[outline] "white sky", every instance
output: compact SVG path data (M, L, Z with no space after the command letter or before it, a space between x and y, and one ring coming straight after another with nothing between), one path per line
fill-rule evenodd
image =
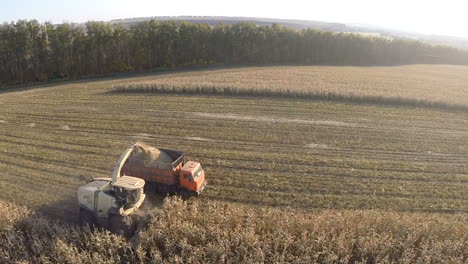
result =
M153 0L53 0L0 0L0 21L8 21L20 19L37 19L41 21L64 22L62 21L81 22L92 20L108 20L122 18L153 16L178 16L183 15L206 16L240 16L312 20L364 24L421 33L468 37L468 1L454 0L437 1L433 0L399 0L387 1L353 0L346 1L342 0L305 1L301 0L274 1L234 0L229 1L203 0L182 1L170 0L159 1Z

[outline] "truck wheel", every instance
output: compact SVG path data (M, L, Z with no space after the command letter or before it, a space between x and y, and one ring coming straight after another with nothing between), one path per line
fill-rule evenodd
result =
M92 227L96 224L94 215L89 211L85 209L81 208L80 209L79 218L80 221L80 225L84 226L86 225L90 225L88 226Z
M179 195L183 200L187 200L191 198L192 196L191 192L187 190L183 189L179 190Z
M151 193L158 192L158 188L157 187L155 184L150 182L151 183L146 183L144 187L145 194L146 193Z
M109 230L113 233L122 235L128 238L130 238L135 233L136 229L136 224L132 222L132 218L129 216L124 216L114 215L110 217L109 222Z

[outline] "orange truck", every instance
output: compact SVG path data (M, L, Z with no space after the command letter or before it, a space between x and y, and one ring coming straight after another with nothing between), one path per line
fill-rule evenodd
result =
M157 150L160 156L165 156L164 160L151 158L147 159L143 159L137 155L149 147L141 144L137 143L131 146L124 152L121 173L124 175L136 177L145 180L147 187L158 192L165 193L176 193L184 197L197 196L203 191L207 183L204 170L199 162L191 161L185 161L185 156L183 152L175 150L150 148Z

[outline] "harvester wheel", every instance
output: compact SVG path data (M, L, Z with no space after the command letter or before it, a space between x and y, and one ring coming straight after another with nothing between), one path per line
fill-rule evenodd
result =
M133 219L129 216L124 216L114 215L110 217L109 222L109 230L113 233L122 235L128 238L130 238L135 233L136 229L136 224L131 220Z
M89 211L85 209L81 208L80 209L79 217L80 223L81 225L86 226L84 225L88 225L91 227L92 227L96 224L94 215Z

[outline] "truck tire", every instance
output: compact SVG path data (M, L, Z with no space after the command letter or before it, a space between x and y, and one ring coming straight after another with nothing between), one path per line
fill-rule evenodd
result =
M80 223L80 225L84 226L86 225L90 225L88 226L93 227L96 223L93 213L88 210L81 208L80 209L79 217Z
M112 215L109 220L109 229L111 232L115 234L119 234L129 238L135 233L136 229L136 225L132 220L131 216L126 216Z
M147 193L152 193L157 192L157 186L153 183L151 182L149 182L145 184L144 188L144 192Z
M189 199L193 196L193 192L190 191L185 189L180 189L178 192L179 196L184 200L188 200Z

